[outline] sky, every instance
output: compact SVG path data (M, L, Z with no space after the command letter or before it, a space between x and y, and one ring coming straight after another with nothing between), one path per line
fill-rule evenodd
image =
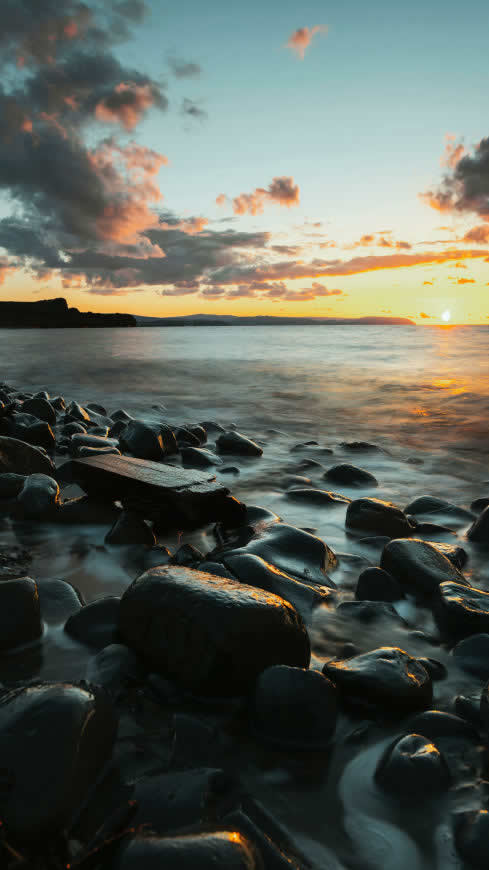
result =
M250 0L244 5L215 0L208 5L194 0L3 0L0 44L0 299L32 300L62 296L81 310L120 311L160 317L196 313L346 317L373 316L408 317L421 324L489 323L489 97L486 80L489 8L483 0L468 0L462 9L452 0L413 0L409 6L380 0L345 0L340 4L308 0Z

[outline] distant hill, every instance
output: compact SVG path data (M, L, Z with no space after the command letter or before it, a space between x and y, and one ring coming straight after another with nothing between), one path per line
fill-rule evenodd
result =
M49 299L32 302L0 302L0 328L82 328L105 327L137 327L137 320L130 314L103 314L88 312L81 312L76 308L69 308L67 302L64 298Z
M297 317L259 316L249 317L229 315L194 314L177 317L167 317L155 318L135 315L135 318L139 326L150 327L156 326L160 327L171 326L257 326L264 325L268 326L315 325L415 325L414 321L407 318L373 316L369 317L351 318L321 317Z

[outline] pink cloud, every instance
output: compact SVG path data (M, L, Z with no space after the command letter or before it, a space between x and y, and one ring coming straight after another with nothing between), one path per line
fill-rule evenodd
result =
M95 114L98 120L108 123L119 123L129 132L135 128L147 111L155 103L155 93L149 84L140 85L122 82L117 85L112 93L98 103L95 109Z
M444 153L440 161L442 166L454 169L461 158L465 155L466 151L464 145L460 142L456 142L456 138L454 134L445 134L446 143Z
M233 212L240 215L248 213L255 215L263 213L265 204L270 202L289 208L298 205L300 201L300 193L299 186L294 184L294 178L283 176L274 178L267 188L257 188L250 194L243 193L233 199ZM221 198L225 195L221 194L218 198L219 204L223 204Z
M305 52L311 43L315 35L327 33L327 28L323 26L315 26L310 28L306 27L299 28L293 32L286 44L286 46L296 53L299 58L303 60L305 55Z

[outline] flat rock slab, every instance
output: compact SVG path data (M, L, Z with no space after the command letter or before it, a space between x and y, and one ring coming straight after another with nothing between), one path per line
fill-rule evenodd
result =
M439 594L434 602L434 615L442 631L457 640L476 634L489 632L489 593L482 590L455 582L443 582L439 587Z
M194 528L211 521L220 521L230 526L239 525L245 518L245 507L230 495L228 489L218 482L213 474L147 460L111 455L100 455L95 457L75 459L68 463L68 473L88 494L114 500L121 500L126 508L174 528Z

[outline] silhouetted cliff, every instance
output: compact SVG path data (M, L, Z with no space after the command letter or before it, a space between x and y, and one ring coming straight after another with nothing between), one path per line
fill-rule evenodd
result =
M138 325L135 318L131 315L127 314L104 314L88 312L81 312L76 308L69 308L66 300L61 298L31 302L0 302L0 328L61 328L126 327Z

